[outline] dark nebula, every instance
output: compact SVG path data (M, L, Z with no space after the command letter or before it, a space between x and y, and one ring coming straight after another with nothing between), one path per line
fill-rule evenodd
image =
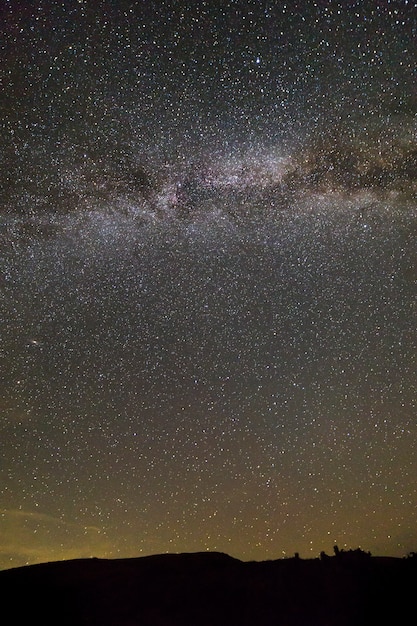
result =
M3 2L0 21L3 60L0 237L0 449L0 567L77 557L127 557L166 552L222 551L241 559L267 559L295 553L315 556L334 545L371 550L373 554L400 556L416 548L416 419L417 121L416 62L417 6L415 2L126 2L69 0L64 2Z

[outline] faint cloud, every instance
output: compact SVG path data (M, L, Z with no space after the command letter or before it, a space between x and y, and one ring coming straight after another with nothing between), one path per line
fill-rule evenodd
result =
M86 558L94 556L104 558L111 555L112 547L103 529L95 526L86 526L73 522L68 522L45 513L18 509L2 509L0 513L0 568L2 569L43 562L79 558Z

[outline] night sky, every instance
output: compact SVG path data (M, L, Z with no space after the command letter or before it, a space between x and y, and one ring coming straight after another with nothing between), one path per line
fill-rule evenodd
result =
M374 2L154 1L79 0L55 1L2 0L0 6L1 87L0 326L0 567L87 556L126 557L166 552L218 550L245 560L317 556L323 549L360 547L379 555L402 556L417 549L416 277L417 260L417 3L411 0Z

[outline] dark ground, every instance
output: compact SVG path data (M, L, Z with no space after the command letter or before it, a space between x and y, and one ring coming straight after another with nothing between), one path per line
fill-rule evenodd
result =
M296 558L261 562L242 562L220 553L173 554L121 560L86 559L29 566L0 572L0 593L3 615L9 615L10 623L15 624L125 626L143 625L156 626L230 626L237 625L334 626L386 624L412 624L415 617L414 597L417 580L417 558L400 559L385 557L372 557L360 551L352 551L330 558L304 560Z

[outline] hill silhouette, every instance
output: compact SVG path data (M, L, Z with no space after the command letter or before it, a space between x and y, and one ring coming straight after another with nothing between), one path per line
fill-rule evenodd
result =
M108 560L84 559L28 566L0 572L0 593L3 615L9 615L10 623L21 625L35 624L69 626L83 625L94 626L247 626L349 626L409 623L415 612L414 591L417 580L417 558L372 557L360 550L345 553L337 551L332 558L322 553L320 559L305 560L298 558L259 562L243 562L221 553L168 554L137 558Z

